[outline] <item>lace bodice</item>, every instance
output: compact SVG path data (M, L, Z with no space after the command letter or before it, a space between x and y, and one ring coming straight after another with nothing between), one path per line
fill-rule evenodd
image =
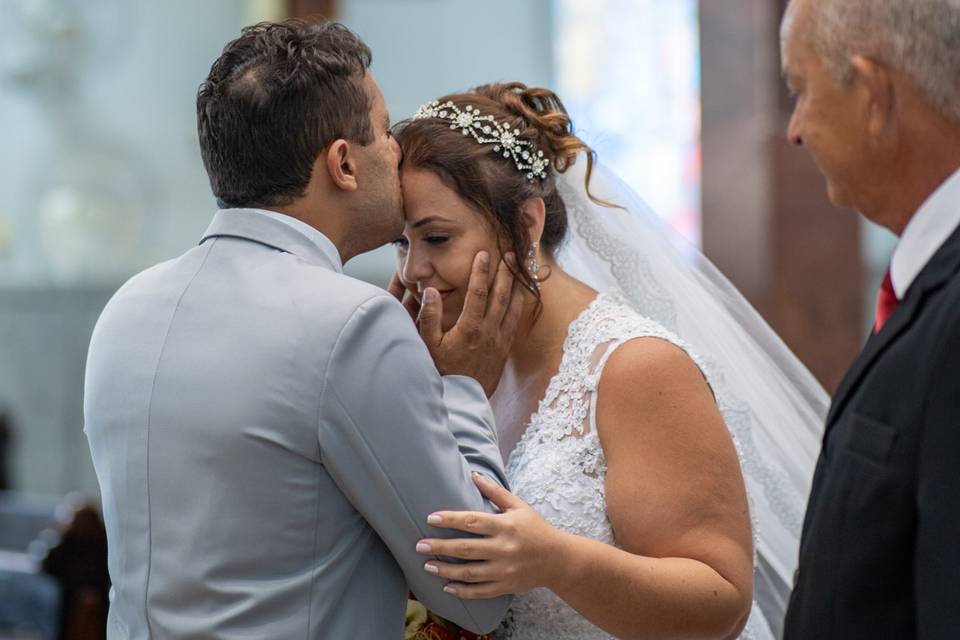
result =
M506 470L513 492L528 503L551 525L570 533L588 537L613 545L617 544L606 510L605 499L606 460L596 429L595 416L598 384L606 361L618 346L633 338L654 337L666 340L685 350L704 371L703 363L681 340L657 323L640 315L617 293L605 293L599 295L569 327L560 365L518 443L508 458ZM588 621L549 590L542 588L516 595L507 618L494 635L497 640L596 640L613 638Z

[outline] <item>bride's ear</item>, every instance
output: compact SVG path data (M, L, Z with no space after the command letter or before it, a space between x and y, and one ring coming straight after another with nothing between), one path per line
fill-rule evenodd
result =
M527 230L529 239L531 243L540 241L545 224L545 217L546 213L544 200L539 197L532 197L524 201L521 205L521 212L523 223Z
M329 145L327 149L322 152L318 160L322 162L322 168L327 172L334 187L346 191L355 191L358 186L356 176L355 158L351 152L351 144L342 139L338 139ZM320 166L315 166L316 171ZM317 165L321 165L319 161Z

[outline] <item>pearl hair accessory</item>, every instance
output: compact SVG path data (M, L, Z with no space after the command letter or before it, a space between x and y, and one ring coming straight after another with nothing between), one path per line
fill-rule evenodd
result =
M462 110L450 100L442 104L435 100L421 106L413 116L413 120L433 118L451 121L450 130L460 129L464 136L471 135L479 144L494 144L493 152L499 154L506 158L512 158L518 170L525 173L528 180L532 181L536 178L543 179L547 178L547 170L550 160L544 156L543 151L535 148L531 142L519 138L517 132L511 128L509 123L498 124L492 115L482 115L477 108L469 104Z

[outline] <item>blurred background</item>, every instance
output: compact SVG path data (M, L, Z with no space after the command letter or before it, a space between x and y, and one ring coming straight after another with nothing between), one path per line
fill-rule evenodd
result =
M827 203L823 180L804 151L789 147L784 134L791 107L780 79L778 25L786 0L203 0L0 0L0 638L101 637L106 584L96 482L82 429L83 374L87 344L96 318L111 294L134 272L180 253L198 240L215 210L196 141L194 93L221 49L246 24L292 16L330 16L353 28L374 51L373 71L395 120L410 116L423 101L495 79L554 88L567 104L580 135L680 233L706 253L748 297L831 393L859 348L871 322L875 294L893 246L894 237ZM387 283L392 267L391 248L356 258L346 270L377 285Z

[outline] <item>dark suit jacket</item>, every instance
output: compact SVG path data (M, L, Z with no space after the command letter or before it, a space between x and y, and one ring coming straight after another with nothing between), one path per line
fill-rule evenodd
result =
M799 569L785 623L786 640L960 639L960 229L947 240L921 272L879 334L872 336L837 391L827 420L823 447L816 470L801 541Z

